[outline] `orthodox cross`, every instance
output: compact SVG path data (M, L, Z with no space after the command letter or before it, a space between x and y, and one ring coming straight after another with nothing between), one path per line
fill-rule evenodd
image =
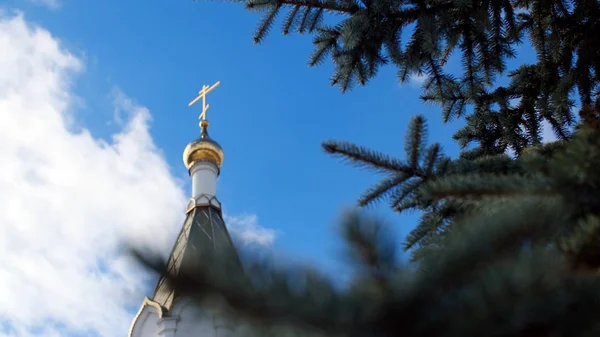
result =
M210 106L209 104L206 104L206 95L214 89L220 84L220 81L217 81L216 83L211 86L205 85L204 84L202 88L199 92L198 95L194 100L190 102L188 106L190 107L196 103L201 99L202 99L202 112L198 118L202 121L206 121L206 113Z

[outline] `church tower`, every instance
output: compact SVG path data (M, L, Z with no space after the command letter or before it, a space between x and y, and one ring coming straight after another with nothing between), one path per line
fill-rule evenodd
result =
M209 123L205 115L209 107L206 103L206 95L221 83L218 82L212 86L204 86L196 99L189 103L189 107L202 99L202 112L200 116L201 136L187 145L183 154L183 159L192 181L192 189L191 198L186 208L186 218L169 257L167 265L169 272L176 275L183 270L196 267L203 263L209 263L208 256L217 251L234 249L222 215L221 204L216 197L216 183L224 158L224 153L220 145L208 136ZM129 337L186 337L191 336L214 337L232 337L233 327L218 311L200 309L191 305L187 300L172 289L163 277L159 280L152 297L145 299L130 328Z

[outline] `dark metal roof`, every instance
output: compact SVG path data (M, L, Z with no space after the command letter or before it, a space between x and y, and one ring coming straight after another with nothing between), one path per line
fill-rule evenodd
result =
M182 229L175 243L171 254L169 258L167 266L170 273L176 275L186 268L192 270L201 264L210 263L211 256L218 251L235 252L229 233L223 220L221 210L215 207L208 205L200 205L189 210ZM174 302L179 296L168 284L165 278L161 277L153 294L152 299L163 307L170 312Z

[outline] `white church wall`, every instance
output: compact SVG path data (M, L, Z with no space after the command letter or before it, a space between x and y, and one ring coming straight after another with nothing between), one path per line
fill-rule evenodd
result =
M240 336L239 333L240 331L237 326L233 323L229 317L221 313L214 313L214 318L213 320L215 328L216 333L216 337L229 337Z
M158 337L157 324L160 318L160 314L156 308L150 305L144 303L140 311L136 317L135 322L130 332L129 337Z
M218 169L215 164L207 161L203 161L195 164L190 170L191 177L192 181L192 197L196 197L202 194L213 196L217 195L216 194L216 183L218 175Z
M212 310L197 307L189 300L185 299L181 299L175 302L173 307L168 316L162 317L158 304L146 298L134 321L129 336L130 337L234 337L234 331L237 331L231 321L217 310Z
M161 319L160 319L157 324L157 336L164 337L174 337L176 336L177 326L179 319L178 317L165 317Z
M177 328L174 337L219 337L215 328L213 311L198 307L194 305L189 300L183 299L176 302L171 312L173 316L178 317Z

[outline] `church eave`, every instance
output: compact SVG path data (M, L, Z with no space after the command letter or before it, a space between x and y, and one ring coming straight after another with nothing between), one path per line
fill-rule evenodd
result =
M220 213L221 211L221 204L219 200L214 196L206 195L207 194L202 194L190 199L186 207L186 214L188 214L198 207L211 207L216 211Z
M151 307L155 309L156 309L158 316L159 320L165 317L166 312L164 308L158 303L152 300L147 297L145 297L143 302L141 306L136 315L135 315L128 334L128 337L132 337L135 328L138 320L146 307Z

